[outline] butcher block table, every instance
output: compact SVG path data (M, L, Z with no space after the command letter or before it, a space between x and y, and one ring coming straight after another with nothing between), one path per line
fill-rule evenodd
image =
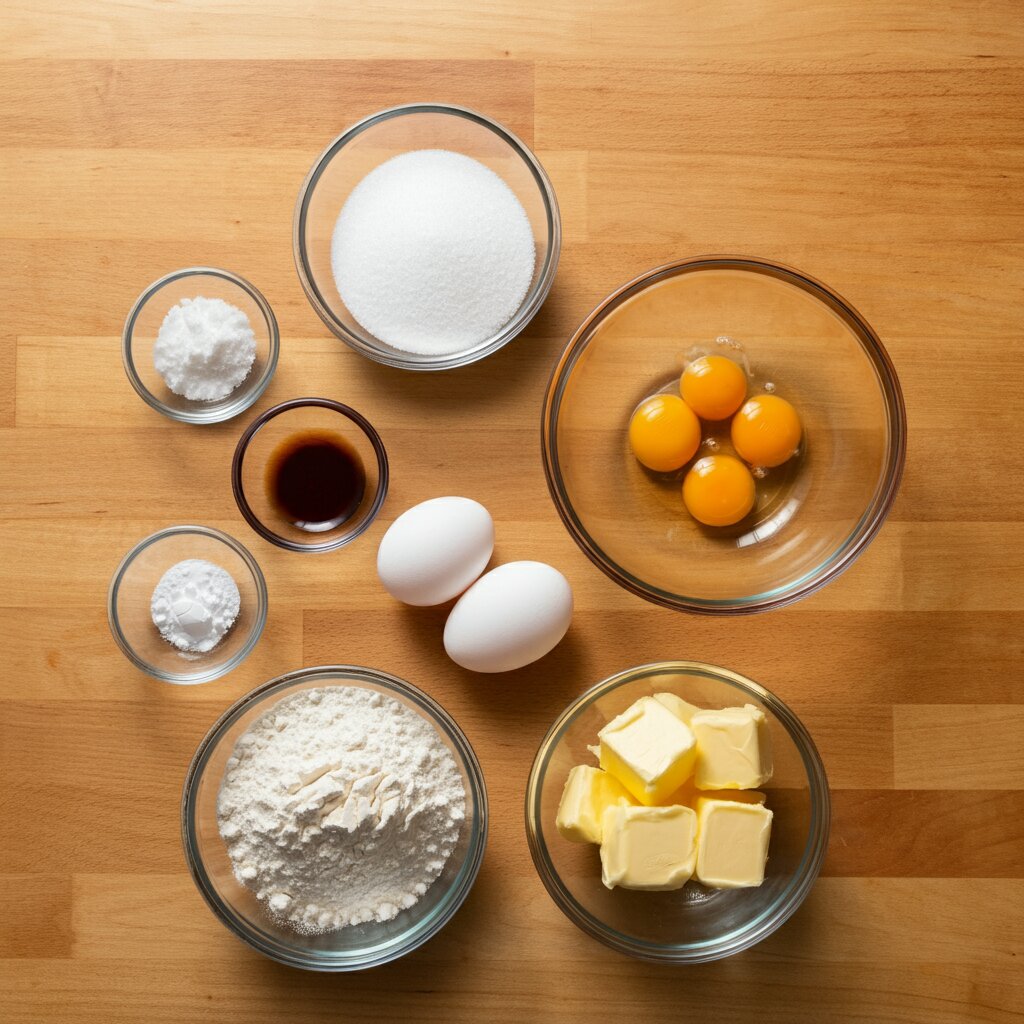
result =
M1024 9L1018 0L490 0L486 3L5 0L0 8L0 844L0 1018L4 1023L379 1022L1001 1022L1024 1019L1024 443ZM580 321L611 289L674 258L713 252L747 253L793 265L829 284L858 308L887 345L905 389L910 435L902 492L878 538L845 576L794 607L753 617L715 618L672 613L625 593L592 566L569 538L548 497L538 449L541 400L554 359ZM180 849L179 804L185 770L198 742L223 709L257 684L298 667L339 661L377 667L421 685L458 719L481 759L490 794L490 840L479 880L464 907L436 939L404 960L364 974L324 976L279 966L252 952L217 922L193 886ZM726 665L774 689L803 717L821 751L831 782L835 821L823 874L802 909L766 942L729 960L686 968L634 962L595 943L560 914L536 876L525 841L522 802L531 759L552 720L580 690L627 666L676 657ZM290 252L293 205L304 175L327 142L356 119L391 105L424 99L467 105L502 121L536 151L558 191L565 238L552 295L528 331L496 356L461 372L416 375L371 364L328 335L301 293ZM561 568L574 586L577 608L570 634L551 657L503 677L472 676L447 661L440 642L445 611L399 607L375 580L375 549L388 524L409 505L445 493L481 500L497 521L497 561L537 558ZM176 687L140 675L114 647L104 613L109 578L123 553L149 532L180 522L214 525L248 545L267 575L271 614L261 643L240 669L209 685ZM159 275L195 263L225 267L254 282L276 310L283 335L278 373L258 406L235 421L205 428L172 423L144 405L126 382L119 351L121 326L136 295ZM348 549L319 557L286 553L256 538L232 503L228 464L238 435L258 410L307 393L352 403L378 427L391 457L392 486L379 521Z

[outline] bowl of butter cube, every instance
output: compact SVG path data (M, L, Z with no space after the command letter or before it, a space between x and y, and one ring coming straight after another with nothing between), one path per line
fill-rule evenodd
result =
M763 686L726 669L690 660L647 664L607 678L578 697L556 720L539 748L531 770L526 797L527 838L538 874L557 905L583 931L619 952L654 962L705 962L731 956L758 943L779 928L801 906L819 874L828 843L831 803L824 765L807 730L791 709Z

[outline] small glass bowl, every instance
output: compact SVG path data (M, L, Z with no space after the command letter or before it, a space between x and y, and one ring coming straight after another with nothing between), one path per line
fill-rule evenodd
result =
M288 550L302 552L325 552L345 546L367 529L379 512L387 493L389 474L387 454L377 431L360 413L341 403L321 398L299 398L279 404L260 414L242 434L236 448L231 468L233 493L239 509L250 526L267 541ZM349 446L359 457L367 480L362 501L351 516L332 529L319 532L304 530L286 518L274 503L267 478L268 469L276 450L290 438L308 431L334 435Z
M126 320L122 341L122 359L129 381L145 402L163 415L180 422L210 424L229 420L253 405L265 391L275 371L279 352L279 330L274 313L263 295L247 281L229 271L207 267L190 267L171 273L154 282L137 299ZM153 351L159 330L168 311L183 299L200 297L218 298L242 310L247 316L256 339L256 356L247 378L224 399L210 402L190 400L171 391L154 365Z
M443 370L474 363L498 350L521 333L543 304L551 288L558 262L561 242L560 216L554 190L542 166L523 142L501 125L476 111L447 104L419 103L393 107L365 118L338 136L317 159L301 188L294 217L293 240L295 263L302 286L316 313L336 336L366 357L390 366L419 371ZM496 172L516 195L525 210L533 230L536 252L534 277L519 310L496 335L467 350L439 356L403 352L372 336L356 321L339 296L331 266L331 241L337 218L351 190L374 168L400 153L424 149L445 149L472 157Z
M281 963L310 970L333 972L361 970L396 960L427 942L453 917L468 895L477 877L486 844L488 821L487 796L482 772L472 747L459 726L439 704L415 686L384 672L353 666L321 666L282 675L255 689L226 710L200 744L187 773L181 807L182 840L190 872L201 894L220 921L255 950ZM219 833L216 804L225 766L240 736L276 701L299 690L332 685L352 686L386 694L409 707L433 725L460 769L466 794L466 816L458 842L442 873L415 905L388 922L357 925L322 935L302 935L274 922L264 911L253 893L235 878L227 849Z
M809 734L792 711L771 692L732 671L697 662L678 661L644 665L612 676L582 694L561 714L541 744L531 769L526 796L526 828L531 854L544 885L560 909L585 932L616 950L644 960L681 963L705 962L732 955L758 943L780 927L800 906L817 878L827 847L830 823L830 798L824 767ZM713 708L751 703L766 713L775 763L773 778L762 790L774 815L764 884L754 889L710 890L692 881L676 892L645 892L603 887L598 847L566 841L555 829L556 813L567 775L574 765L596 763L587 746L597 743L598 730L641 697L668 691L696 705Z
M182 525L161 530L143 539L125 555L113 576L108 595L108 620L114 639L127 658L142 671L162 681L179 684L198 684L217 679L237 667L255 647L265 626L268 604L267 590L263 574L252 555L237 541L223 532L209 527ZM162 638L151 617L151 601L154 589L165 572L180 561L193 558L206 560L226 570L234 580L240 593L240 610L234 625L218 645L207 653L182 652Z
M609 296L581 325L555 365L542 413L542 452L549 489L561 518L584 553L617 584L648 600L675 609L711 613L754 612L782 606L816 591L848 568L878 532L895 498L906 457L906 415L897 374L880 340L860 315L834 292L800 272L758 259L724 256L682 260L645 273ZM657 390L678 393L680 373L693 357L715 352L747 362L752 394L773 391L796 406L805 430L800 453L784 466L766 471L754 512L735 527L706 528L691 518L683 506L680 486L686 467L676 474L650 474L633 458L628 441L629 418L640 401ZM728 423L716 427L728 451Z

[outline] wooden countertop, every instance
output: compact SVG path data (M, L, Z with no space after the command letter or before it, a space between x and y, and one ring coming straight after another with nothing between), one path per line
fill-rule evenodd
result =
M309 3L8 0L0 14L0 645L0 1020L15 1022L548 1021L996 1022L1020 1020L1024 1006L1024 758L1022 745L1024 306L1024 19L1017 0L789 0L700 3L695 0L494 0L485 5L313 0ZM538 451L538 410L551 363L575 325L610 290L643 270L677 257L715 251L749 252L800 267L846 295L883 337L904 383L910 445L902 493L882 533L851 571L819 594L782 612L726 622L669 613L620 591L585 560L558 521L546 491ZM210 915L185 872L178 833L179 787L196 742L225 706L259 682L296 667L340 660L382 667L426 687L457 717L477 749L489 783L493 823L485 865L469 902L436 940L401 963L358 976L319 977L270 964L238 942ZM834 787L835 825L823 876L798 916L762 945L729 961L685 970L635 963L595 944L559 913L536 878L523 834L522 801L529 761L552 718L580 689L625 666L679 655L723 663L776 689L809 723ZM529 332L501 354L466 373L414 376L372 366L330 338L306 302L291 264L291 217L298 184L326 141L357 118L391 104L428 98L484 109L531 143L553 178L562 206L565 245L554 292ZM324 558L294 557L260 542L235 512L226 471L241 422L196 430L165 421L138 401L120 369L119 334L128 306L148 281L197 262L232 268L260 286L280 316L281 368L259 407L312 391L351 401L379 426L392 455L393 485L382 519L350 550ZM376 542L398 511L435 493L468 493L494 510L500 558L538 557L564 568L577 592L572 643L543 663L500 679L469 677L444 660L438 614L398 609L372 580ZM197 688L164 686L133 671L111 642L103 610L110 574L127 547L151 531L176 522L207 522L240 537L265 567L272 614L258 651L229 678Z

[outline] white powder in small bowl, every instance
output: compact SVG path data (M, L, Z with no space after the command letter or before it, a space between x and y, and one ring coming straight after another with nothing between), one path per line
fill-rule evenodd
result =
M221 567L203 559L188 559L177 563L165 572L154 590L151 600L151 617L162 637L182 652L205 653L216 647L234 624L240 609L240 593L232 576Z
M532 227L520 200L502 178L479 161L462 154L441 150L420 150L401 154L376 167L352 190L338 218L332 240L332 268L339 295L357 322L377 339L399 350L426 355L445 355L472 348L497 334L518 311L532 282L536 256Z
M247 378L255 360L256 350L255 334L244 311L220 299L197 297L183 299L169 310L162 323L153 350L154 365L171 391L190 400L212 402L225 398Z

